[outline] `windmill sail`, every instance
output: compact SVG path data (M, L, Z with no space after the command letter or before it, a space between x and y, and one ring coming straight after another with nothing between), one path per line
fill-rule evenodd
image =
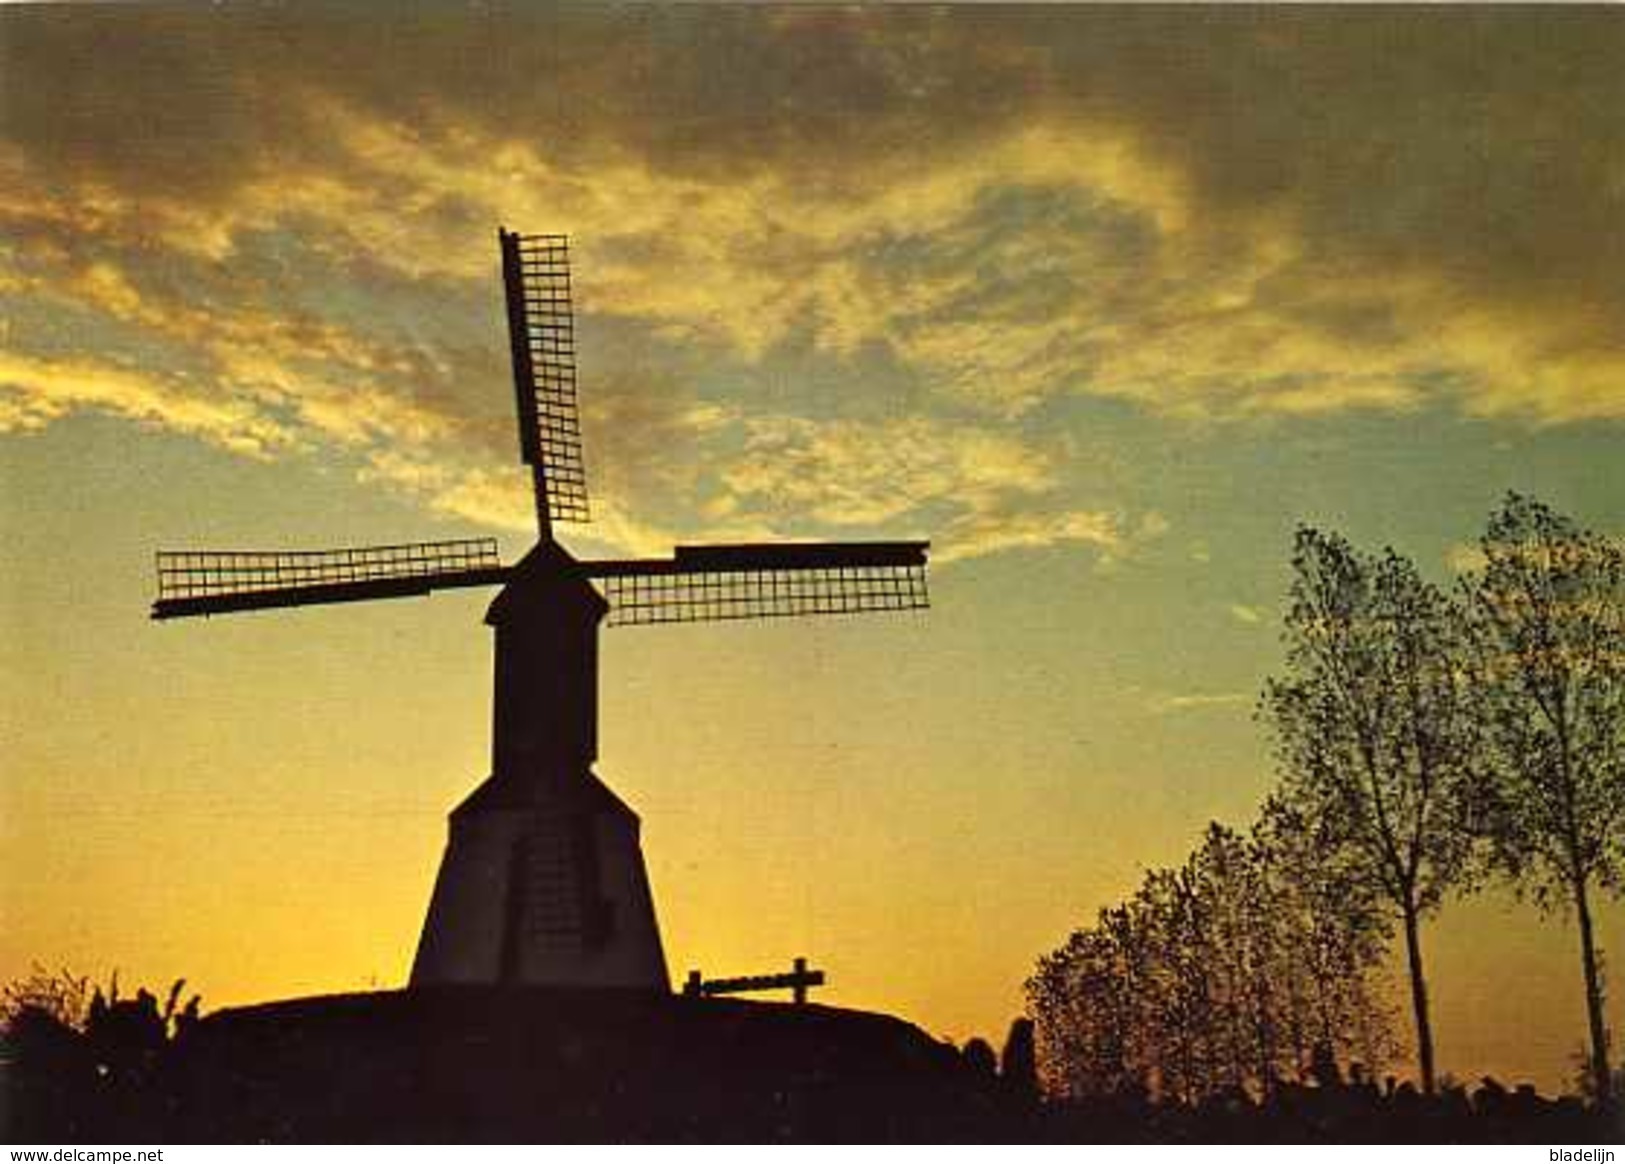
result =
M259 609L422 595L437 589L498 584L506 578L494 539L482 538L310 551L159 551L156 557L158 596L151 613L155 619L217 614Z
M670 559L582 562L583 572L599 581L610 606L606 625L636 625L922 609L929 605L926 577L927 542L880 542L872 543L810 543L678 546Z
M573 320L567 236L561 235L524 235L499 229L522 458L532 469L539 526L545 537L554 521L584 523L590 519L577 400Z

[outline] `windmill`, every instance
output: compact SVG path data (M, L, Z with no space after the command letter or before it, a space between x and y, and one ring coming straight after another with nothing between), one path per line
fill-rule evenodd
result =
M590 520L576 392L575 348L567 237L523 234L498 229L522 461L533 475L538 542L514 565L501 564L494 539L465 539L312 551L159 551L154 619L402 597L459 587L501 586L484 619L495 631L491 774L450 814L448 839L413 966L413 986L446 983L513 983L670 988L640 843L638 816L595 775L598 627L916 609L926 607L926 542L727 544L677 546L669 559L577 560L554 536L554 525Z

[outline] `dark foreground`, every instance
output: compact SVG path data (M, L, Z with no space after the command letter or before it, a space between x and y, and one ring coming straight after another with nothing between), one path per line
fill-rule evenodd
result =
M476 989L313 998L221 1011L189 1025L175 1040L143 1039L138 1029L99 1044L61 1028L26 1031L7 1069L1 1139L54 1143L316 1142L1411 1142L1442 1141L1592 1144L1618 1139L1619 1129L1576 1103L1487 1088L1434 1100L1339 1085L1286 1088L1266 1106L1238 1098L1197 1108L1129 1102L1046 1103L907 1023L887 1016L824 1007L606 992Z

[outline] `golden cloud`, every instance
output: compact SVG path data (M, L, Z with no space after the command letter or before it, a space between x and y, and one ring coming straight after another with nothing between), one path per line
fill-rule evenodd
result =
M4 12L0 221L17 244L0 271L0 294L25 307L5 333L9 374L0 425L30 428L84 407L130 416L252 451L325 446L357 453L373 474L452 512L505 527L524 503L482 467L509 438L479 386L504 376L489 232L496 222L569 230L576 239L579 309L629 348L682 359L676 381L622 375L619 350L604 362L603 497L626 540L647 540L659 486L700 486L704 501L652 524L760 529L795 509L829 526L946 519L966 544L1125 543L1120 517L1058 501L1070 469L1008 423L1075 394L1124 400L1154 415L1237 422L1441 408L1528 424L1625 418L1625 258L1615 226L1625 190L1625 128L1599 111L1625 105L1621 20L1584 13L1496 10L1449 19L1409 12L871 9L808 12L717 8L506 13L427 12L395 20L381 42L375 18L337 10L37 10ZM782 398L738 386L785 351L802 351L855 383L847 400ZM930 421L875 421L900 382ZM73 314L73 352L36 317ZM675 423L687 443L629 436L629 415L662 435ZM343 305L411 300L400 320ZM887 363L891 387L851 371L860 359ZM706 361L729 371L726 389L693 369ZM626 405L670 391L672 407Z
M289 433L239 402L217 399L189 384L90 358L56 359L33 358L0 351L0 431L36 428L75 409L89 409L189 434L244 455L265 456L289 445Z

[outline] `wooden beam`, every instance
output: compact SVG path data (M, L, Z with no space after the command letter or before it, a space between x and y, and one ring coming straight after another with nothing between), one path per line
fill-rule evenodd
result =
M925 541L879 542L762 543L676 546L672 558L600 560L579 562L580 571L590 577L601 578L652 575L845 568L925 566L929 542Z
M793 1001L798 1005L806 1004L808 988L825 985L825 973L820 970L808 971L805 957L796 957L791 973L705 980L698 969L690 971L684 986L683 995L692 997L786 989L792 990Z
M496 567L451 573L431 574L208 595L160 599L153 603L151 617L156 620L232 613L252 610L353 602L427 595L433 590L502 584L506 579L507 567Z

